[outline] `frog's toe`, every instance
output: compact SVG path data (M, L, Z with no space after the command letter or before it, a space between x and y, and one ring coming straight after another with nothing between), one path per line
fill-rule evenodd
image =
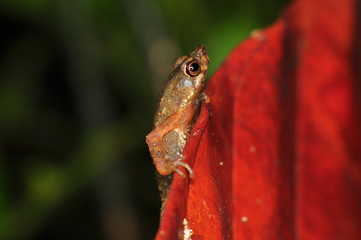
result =
M194 175L193 172L192 168L186 163L182 162L181 159L179 160L173 162L175 163L173 163L176 169L175 170L177 173L181 175L181 177L185 178L185 174L178 169L178 168L176 167L181 166L188 170L189 174L189 177L192 178L193 178Z
M207 103L211 102L210 101L209 95L208 97L207 94L204 92L202 92L199 96L197 100L199 101L199 102L203 100Z
M186 176L180 169L176 168L174 171L176 172L184 179Z

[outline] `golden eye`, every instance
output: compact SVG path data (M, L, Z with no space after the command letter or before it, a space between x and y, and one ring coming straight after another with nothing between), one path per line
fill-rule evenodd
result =
M196 60L192 60L194 61L189 62L186 67L186 70L187 74L193 77L199 75L201 71L201 68L199 62Z

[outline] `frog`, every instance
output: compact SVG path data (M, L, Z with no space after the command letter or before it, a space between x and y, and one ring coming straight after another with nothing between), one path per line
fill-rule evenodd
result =
M206 49L202 44L186 56L182 56L176 59L173 64L173 70L163 85L159 95L154 120L154 128L146 137L146 141L154 164L159 174L165 176L177 172L183 179L187 175L179 169L184 168L188 173L190 178L194 177L193 169L186 163L182 161L186 158L182 154L192 127L199 104L203 100L209 101L207 95L202 91L204 86L209 63L209 57Z

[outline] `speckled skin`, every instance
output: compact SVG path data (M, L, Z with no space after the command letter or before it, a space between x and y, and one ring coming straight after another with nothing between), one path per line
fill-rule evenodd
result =
M185 146L198 105L198 99L202 90L208 67L209 59L206 51L203 46L199 46L188 56L179 57L173 64L173 71L165 82L159 95L158 103L154 121L154 130L146 136L146 140L152 157L157 170L157 180L162 202L161 213L163 213L167 197L173 176L171 173L175 171L185 178L185 174L177 167L181 166L187 169L190 177L193 177L193 172L189 165L181 161L184 157L182 153ZM189 67L194 61L199 65L199 72L196 74L190 74Z
M182 153L188 137L191 126L192 120L197 109L197 99L201 93L208 68L209 58L204 46L199 46L192 52L188 56L184 56L177 59L174 64L174 68L168 79L164 84L160 95L154 121L154 130L147 135L146 140L152 157L157 170L161 175L168 175L175 171L185 178L185 174L177 167L181 166L187 169L190 177L193 177L193 171L186 163L182 162L183 157ZM191 66L199 66L198 71L190 72Z

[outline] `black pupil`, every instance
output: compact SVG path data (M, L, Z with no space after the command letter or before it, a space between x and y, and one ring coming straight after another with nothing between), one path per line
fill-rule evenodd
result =
M199 67L199 64L195 63L192 63L189 69L191 72L195 72L198 71Z

